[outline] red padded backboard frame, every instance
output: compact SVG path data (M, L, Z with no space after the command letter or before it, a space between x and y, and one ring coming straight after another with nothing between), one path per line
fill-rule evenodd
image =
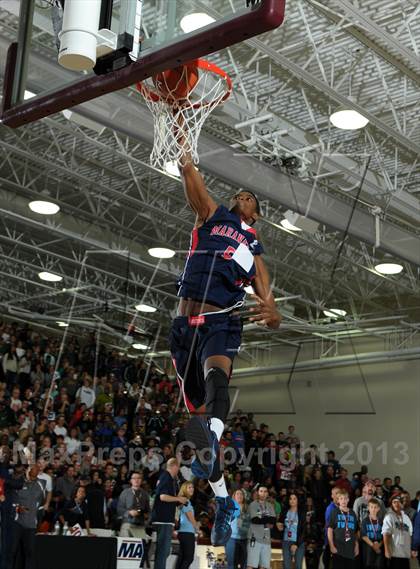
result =
M14 128L24 125L106 94L132 85L162 71L173 68L194 59L199 58L278 27L283 23L286 0L262 0L257 8L230 20L212 24L204 29L147 55L125 68L103 75L83 79L52 92L10 107L11 91L15 69L17 43L10 44L6 65L3 95L3 107L0 119L7 126Z

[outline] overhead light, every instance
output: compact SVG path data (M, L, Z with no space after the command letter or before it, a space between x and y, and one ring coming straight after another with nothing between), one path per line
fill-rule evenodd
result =
M291 224L288 219L284 219L279 223L286 229L292 231L302 231L302 229L298 227Z
M154 307L149 305L143 304L139 304L135 306L136 310L140 312L151 313L153 313L157 311L157 308Z
M29 203L29 207L33 212L38 213L44 215L54 215L60 211L60 207L56 204L52 202L40 200L36 200Z
M284 228L291 231L303 231L314 234L318 231L319 223L312 220L298 213L291 210L287 210L284 215L284 219L280 223L282 226Z
M202 12L198 12L189 14L183 17L180 22L180 27L184 33L189 33L196 30L215 22L215 19L206 13Z
M36 96L36 94L28 90L25 90L24 93L24 100L27 100Z
M58 321L56 322L59 327L68 327L69 325L69 324L63 321Z
M42 280L50 282L58 282L62 281L63 277L46 271L41 271L43 272L38 273L38 277Z
M375 270L381 274L389 275L392 274L398 274L403 271L403 267L401 264L389 262L384 262L386 263L382 263L375 265Z
M357 130L365 127L369 122L369 120L357 111L353 109L342 106L330 115L330 120L333 125L337 128L345 130Z
M148 348L148 346L144 344L139 343L135 343L131 345L133 346L132 347L137 350L147 350Z
M345 310L336 308L331 308L333 309L329 309L323 310L323 314L328 317L338 319L336 318L344 317L348 314Z
M148 253L153 257L164 259L165 258L171 258L175 255L175 251L172 250L172 249L160 247L154 247L156 248L152 248L148 249Z
M176 161L167 161L165 164L164 169L167 173L173 176L179 177L181 176L178 165Z

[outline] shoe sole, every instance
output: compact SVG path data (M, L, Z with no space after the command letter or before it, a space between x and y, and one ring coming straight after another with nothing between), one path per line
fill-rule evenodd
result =
M193 442L196 448L197 458L203 470L207 477L211 476L215 460L212 456L213 440L210 429L209 429L205 420L195 416L191 418L186 427L186 432L187 440Z

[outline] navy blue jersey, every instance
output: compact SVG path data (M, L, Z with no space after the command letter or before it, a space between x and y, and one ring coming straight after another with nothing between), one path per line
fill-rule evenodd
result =
M254 256L262 253L263 249L256 237L256 231L241 220L237 214L231 212L224 206L219 206L212 217L199 228L194 228L192 232L190 248L184 271L179 281L178 296L195 300L215 305L221 308L228 308L243 300L245 294L244 287L251 283L256 274Z

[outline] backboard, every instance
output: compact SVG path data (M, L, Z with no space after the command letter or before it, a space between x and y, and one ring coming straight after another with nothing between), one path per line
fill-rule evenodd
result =
M0 60L5 61L1 122L15 128L112 92L132 85L159 72L224 49L232 45L280 26L284 18L285 0L24 0L5 0L0 5L0 20L7 23L8 36L11 41L6 60L4 51L5 45L0 43Z

